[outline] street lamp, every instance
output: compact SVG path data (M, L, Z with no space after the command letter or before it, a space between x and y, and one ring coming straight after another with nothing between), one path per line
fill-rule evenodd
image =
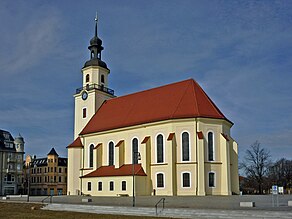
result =
M135 172L134 170L135 162L136 154L137 156L137 160L141 160L141 157L140 152L133 152L133 155L132 168L133 184L133 207L135 207Z

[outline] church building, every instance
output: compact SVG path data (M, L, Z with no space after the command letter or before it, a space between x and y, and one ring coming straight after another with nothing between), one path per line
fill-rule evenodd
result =
M135 195L192 196L217 195L239 194L238 165L238 153L237 144L230 134L230 130L233 125L218 108L195 80L191 79L186 80L119 97L115 96L113 90L109 88L109 77L110 71L106 63L102 60L101 53L103 49L102 40L98 38L96 17L94 37L89 42L90 58L84 65L82 69L83 86L77 90L74 96L75 100L74 141L68 147L68 195L75 195L86 194L94 196L131 196Z

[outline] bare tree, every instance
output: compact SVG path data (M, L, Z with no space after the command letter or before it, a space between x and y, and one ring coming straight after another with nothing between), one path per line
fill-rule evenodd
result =
M260 143L257 141L251 145L249 149L247 149L244 157L244 161L240 164L240 168L241 168L245 171L246 176L250 181L254 181L257 185L260 194L262 194L263 190L263 185L264 179L265 179L269 169L269 167L271 163L270 157L270 152L266 149L260 146Z

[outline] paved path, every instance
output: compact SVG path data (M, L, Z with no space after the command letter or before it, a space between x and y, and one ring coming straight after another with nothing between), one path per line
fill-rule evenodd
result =
M274 211L252 210L230 210L208 209L194 209L172 208L166 208L158 217L183 218L194 218L198 219L209 218L246 218L265 218L269 219L275 218L292 219L292 211ZM49 204L42 209L48 210L61 211L71 211L92 213L103 214L125 215L144 216L156 216L155 208L147 207L129 207L107 206L86 205L66 204Z

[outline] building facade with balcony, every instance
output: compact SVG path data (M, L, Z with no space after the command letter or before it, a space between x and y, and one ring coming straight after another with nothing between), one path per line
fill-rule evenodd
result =
M45 158L38 158L30 156L31 155L26 156L25 167L24 172L24 176L26 183L25 190L26 188L26 195L28 190L30 195L65 195L67 192L67 158L63 158L59 156L54 148L52 148Z
M230 130L233 125L218 108L195 80L191 79L115 98L113 90L108 89L108 78L110 71L101 58L102 42L97 35L97 23L95 24L95 36L89 41L90 59L84 65L82 69L83 86L74 94L75 102L74 141L68 147L68 195L86 194L98 196L137 195L162 195L177 196L196 195L200 196L209 195L230 195L234 193L239 194L238 169L238 154L237 143L231 136Z
M8 131L0 130L0 196L3 195L23 194L23 167L24 145L24 141L23 137L19 135L19 136L14 139Z

